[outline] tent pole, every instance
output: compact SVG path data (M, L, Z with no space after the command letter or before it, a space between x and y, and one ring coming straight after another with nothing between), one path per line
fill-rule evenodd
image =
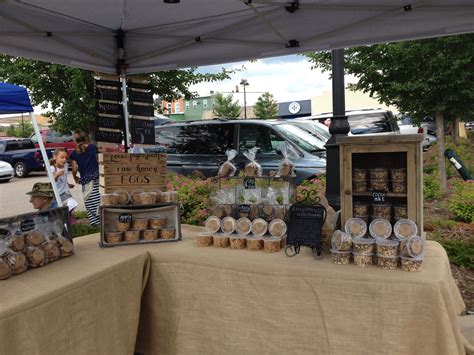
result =
M126 75L124 67L123 69L122 67L120 76L122 84L122 100L125 125L125 152L128 152L129 146L130 148L129 135L129 114L128 109L127 94Z
M36 136L38 139L38 143L40 147L40 151L45 165L45 168L52 186L54 194L58 207L63 207L63 204L60 198L59 192L55 182L53 174L45 148L44 144L34 113L30 111L30 116Z

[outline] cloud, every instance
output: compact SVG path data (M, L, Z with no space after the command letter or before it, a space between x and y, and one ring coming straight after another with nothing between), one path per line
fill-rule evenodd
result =
M228 92L235 91L238 84L240 93L235 93L233 97L243 104L243 89L239 84L242 78L247 79L249 84L246 88L247 94L247 105L253 105L260 95L264 92L268 91L273 95L277 102L284 102L298 100L307 100L315 96L319 95L324 91L331 89L331 82L329 78L329 73L322 73L319 69L311 70L311 65L303 56L286 56L280 57L265 59L254 62L240 62L199 68L199 72L214 72L219 71L223 66L227 69L239 69L245 66L246 70L237 73L232 75L231 79L220 82L212 83L200 83L191 87L191 90L196 91L199 96L208 96L211 91Z

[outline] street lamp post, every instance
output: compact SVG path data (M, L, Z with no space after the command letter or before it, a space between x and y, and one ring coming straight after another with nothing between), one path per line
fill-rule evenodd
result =
M244 93L244 119L247 119L246 102L246 86L250 85L249 84L247 80L248 79L242 79L240 83L243 87Z

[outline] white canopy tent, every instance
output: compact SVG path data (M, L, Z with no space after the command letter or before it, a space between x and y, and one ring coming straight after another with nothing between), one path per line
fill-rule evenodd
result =
M107 73L117 73L117 59L127 65L122 67L128 74L142 73L184 67L197 66L284 55L308 51L342 48L358 45L474 32L474 2L470 0L428 0L424 1L396 0L247 0L183 0L175 4L164 3L168 0L83 0L79 1L57 0L5 0L0 2L0 47L2 53L47 61Z
M410 2L406 0L183 0L80 0L1 0L0 5L0 53L63 64L105 73L121 74L124 113L126 146L129 146L128 116L125 75L238 61L299 53L307 51L336 49L358 45L474 32L474 2L470 0L430 0Z

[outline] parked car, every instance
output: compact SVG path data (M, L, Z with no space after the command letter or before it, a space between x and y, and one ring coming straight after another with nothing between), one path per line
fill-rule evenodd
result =
M471 122L466 122L465 124L466 130L474 130L474 121L469 121Z
M40 130L43 141L45 148L63 148L67 150L69 156L75 148L75 144L73 140L71 135L64 135L57 132L53 130L45 129ZM29 137L34 143L36 148L39 148L38 139L34 133Z
M403 115L405 116L401 116L397 122L401 134L423 134L423 149L425 150L429 148L433 144L436 142L436 137L428 134L427 125L423 125L423 123L419 126L413 122L410 116Z
M296 118L298 119L287 120L287 122L295 125L299 128L313 135L321 142L321 146L324 151L326 142L330 139L331 135L327 126L316 121L300 119Z
M22 178L28 176L30 172L37 171L44 171L45 167L40 151L36 149L32 140L30 139L6 137L0 137L0 160L9 163L13 168L16 176ZM47 149L48 158L51 158L53 149Z
M400 133L396 120L392 112L388 110L376 109L366 109L362 110L356 110L346 111L346 115L348 116L348 121L350 125L350 130L349 135L373 134L377 133L378 134L382 133L387 134L396 134ZM300 118L306 120L315 120L322 124L329 118L333 116L332 112Z
M3 161L0 161L0 182L7 182L12 178L14 177L14 170L12 166L7 162Z
M243 169L248 161L242 153L253 147L258 147L257 161L261 164L265 174L278 170L282 157L279 147L284 142L288 142L299 155L295 160L296 184L325 172L326 161L322 154L318 140L312 135L285 121L263 120L215 120L207 121L180 122L160 125L155 127L157 145L153 148L147 148L146 152L164 152L168 154L168 169L181 174L188 175L197 170L202 172L206 176L216 176L220 165L227 159L225 153L227 149L235 149L239 153L234 160L239 170Z

